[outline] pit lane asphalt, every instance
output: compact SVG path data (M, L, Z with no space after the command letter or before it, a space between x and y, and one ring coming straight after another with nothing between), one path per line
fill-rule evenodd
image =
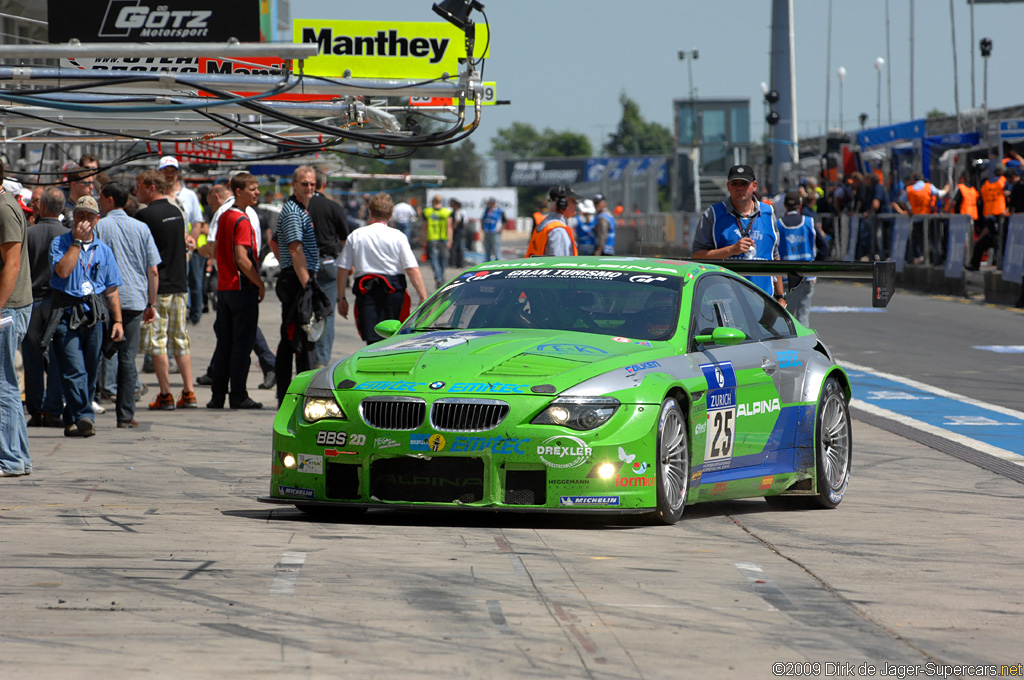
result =
M427 678L588 678L771 677L774 662L811 662L839 664L1019 664L1024 593L1020 576L1022 485L909 440L855 421L853 481L844 503L834 511L775 511L759 499L694 506L673 528L569 517L373 511L354 524L312 521L297 511L255 503L268 487L271 413L199 410L139 414L140 430L115 430L111 413L97 417L97 437L66 440L60 430L31 430L34 475L0 481L0 677L45 678ZM202 372L213 346L212 318L207 315L193 333L194 366ZM917 360L900 337L883 332L892 319L873 319L879 352L908 354L904 366ZM278 305L272 291L261 309L262 327L274 343ZM359 347L351 322L340 321L336 357ZM840 304L847 288L823 286L815 304ZM964 312L957 302L940 301L939 311L951 317ZM253 389L253 397L272 402L272 392ZM991 325L990 311L983 308L979 322Z

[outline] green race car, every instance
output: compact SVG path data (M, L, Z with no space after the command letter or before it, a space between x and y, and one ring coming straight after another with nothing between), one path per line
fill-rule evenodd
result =
M840 504L849 483L852 451L849 379L814 332L800 325L783 307L733 271L734 264L617 257L577 257L493 262L471 269L430 297L403 323L388 320L377 327L385 339L327 367L296 376L274 420L270 494L259 501L292 505L311 513L354 514L371 507L465 508L510 511L645 514L662 523L676 523L688 503L762 496L779 503Z

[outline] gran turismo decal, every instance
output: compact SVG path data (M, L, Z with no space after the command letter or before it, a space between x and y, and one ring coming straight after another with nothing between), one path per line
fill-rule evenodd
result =
M314 498L314 490L296 487L277 485L277 491L279 495L307 498Z
M412 338L397 343L379 347L369 347L362 351L369 353L401 351L413 351L434 349L443 350L477 339L507 333L507 331L493 331L475 330L473 331L435 331L417 335Z
M546 269L544 270L516 270L507 272L506 278L510 279L525 278L557 278L614 280L624 275L620 272L614 272L598 270L574 270Z
M584 464L589 460L592 454L592 449L582 440L576 437L568 435L559 435L543 441L536 449L537 454L546 465L553 468L562 469L574 468Z
M541 353L549 353L578 356L600 356L610 354L605 350L592 346L564 343L550 343L540 345L530 351Z
M667 277L655 277L647 275L634 275L629 277L629 282L640 283L649 283L667 281Z
M501 275L505 273L500 271L478 271L474 272L468 272L459 277L462 280L475 282L485 280L492 277Z
M489 450L494 454L513 454L522 455L527 452L522 448L530 442L529 438L508 438L499 436L489 437L457 436L453 439L450 451L455 452L476 452Z
M411 435L410 440L410 449L413 451L429 451L436 452L444 450L447 441L443 435L435 433L431 434Z
M593 505L619 506L621 499L617 496L560 496L560 506Z
M301 473L312 474L323 474L323 457L318 455L297 454L297 471Z

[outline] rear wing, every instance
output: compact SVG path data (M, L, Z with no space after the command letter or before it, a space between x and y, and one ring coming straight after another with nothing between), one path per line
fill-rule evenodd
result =
M742 275L780 275L789 277L791 288L796 286L806 277L814 276L823 278L868 280L872 281L872 307L886 307L895 291L895 262L891 261L865 262L797 261L783 261L723 259L725 260L689 260L696 263L719 266Z

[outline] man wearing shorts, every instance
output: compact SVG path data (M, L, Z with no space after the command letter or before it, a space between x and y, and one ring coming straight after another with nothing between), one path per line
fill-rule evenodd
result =
M153 358L154 368L159 385L159 394L149 406L150 410L173 410L177 408L197 408L197 402L193 387L189 337L187 327L187 272L188 252L195 245L187 231L183 212L168 200L166 179L159 170L146 170L137 177L136 193L139 201L148 205L135 216L150 228L162 261L158 267L159 283L155 318L153 322L148 349ZM174 354L183 384L183 391L176 403L171 391L169 375L168 344Z

